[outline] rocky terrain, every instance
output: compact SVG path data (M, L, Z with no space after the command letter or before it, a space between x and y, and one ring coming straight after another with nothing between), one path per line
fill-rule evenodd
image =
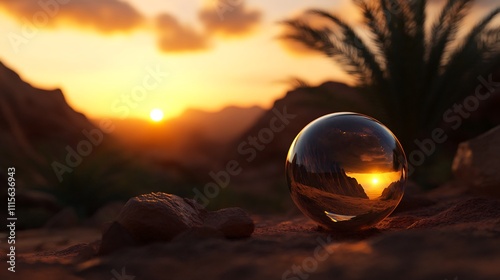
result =
M77 279L333 279L497 279L500 274L500 203L498 199L472 196L455 185L448 185L431 193L423 194L408 194L398 211L372 229L351 233L321 231L314 223L301 216L252 216L256 229L250 238L227 239L213 231L209 231L187 234L173 240L123 248L107 255L98 255L101 235L97 229L81 228L55 231L41 230L21 232L19 236L22 250L18 256L17 272L13 274L3 269L0 273L1 279L31 279L34 274L40 280ZM2 246L2 262L5 262L5 246Z
M488 170L487 165L500 166L498 149L489 147L500 142L500 127L462 145L455 158L454 171L458 179L429 192L424 192L414 182L406 185L406 193L395 212L372 228L354 232L326 231L301 215L250 215L238 208L222 209L214 212L206 211L193 201L168 194L156 193L133 198L102 227L102 231L94 227L83 227L63 229L42 229L19 232L16 271L15 275L3 268L0 272L1 279L31 279L35 274L39 280L78 279L334 279L498 279L500 274L500 200L497 189L500 185L497 174ZM2 242L0 260L5 264L8 245ZM473 172L478 171L475 177L464 177L459 174ZM487 155L483 154L484 149L490 151Z
M303 166L298 165L294 170L293 174L288 174L289 177L299 184L311 187L333 194L368 199L363 187L359 184L355 178L347 176L345 170L336 164L334 164L331 172L324 173L315 172L317 173L308 172Z
M349 220L348 225L353 228L362 227L377 221L386 216L391 212L397 204L399 200L371 200L367 198L352 196L348 196L327 192L314 188L299 184L297 184L291 192L292 199L301 205L301 210L308 213L313 217L317 217L316 221L328 227L335 228L335 223L332 224L331 220Z

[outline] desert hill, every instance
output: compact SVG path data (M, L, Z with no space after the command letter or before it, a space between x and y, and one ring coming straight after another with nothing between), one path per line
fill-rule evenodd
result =
M93 124L82 114L72 109L67 103L60 89L46 90L36 88L27 83L15 72L0 62L0 140L2 165L9 164L26 169L27 177L31 177L36 183L47 184L46 172L39 172L38 167L50 166L50 162L64 154L64 148L68 145L74 145L83 138L82 131L95 128Z

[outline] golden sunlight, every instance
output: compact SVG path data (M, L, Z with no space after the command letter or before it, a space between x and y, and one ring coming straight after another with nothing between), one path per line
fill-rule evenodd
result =
M156 109L151 110L150 115L151 120L155 122L159 122L164 119L164 114L162 110L156 108Z
M365 192L370 199L374 199L379 197L382 193L390 184L399 180L401 176L400 172L384 172L362 173L354 173L346 172L347 176L355 178L358 182L364 188Z

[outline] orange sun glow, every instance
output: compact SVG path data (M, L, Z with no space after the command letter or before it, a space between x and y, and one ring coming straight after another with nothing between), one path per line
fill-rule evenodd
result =
M151 109L150 116L151 120L155 122L159 122L164 119L164 114L162 110L158 109L153 109L152 111Z

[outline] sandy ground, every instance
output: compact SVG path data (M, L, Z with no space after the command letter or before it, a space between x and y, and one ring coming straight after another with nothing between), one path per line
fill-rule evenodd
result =
M453 194L443 190L420 196L408 196L393 214L373 228L355 233L329 232L320 230L315 224L304 217L254 216L256 230L251 238L240 240L223 240L219 239L187 240L129 248L104 257L96 256L100 235L100 230L80 228L59 231L35 230L18 233L18 255L16 273L8 272L5 263L5 243L1 243L1 265L0 279L38 279L42 280L105 279L137 279L294 279L434 279L439 280L450 279L500 279L500 201L495 199Z

